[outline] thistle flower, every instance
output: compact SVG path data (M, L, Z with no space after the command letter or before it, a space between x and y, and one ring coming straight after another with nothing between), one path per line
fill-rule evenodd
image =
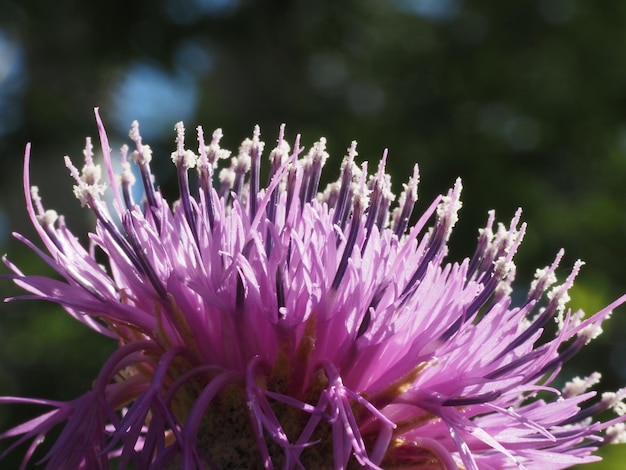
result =
M552 384L562 365L599 333L601 324L624 297L591 316L566 309L567 294L582 264L578 261L565 281L558 285L555 273L563 252L547 268L538 271L524 301L515 305L510 295L515 269L512 260L526 230L518 211L509 225L496 224L493 211L479 234L475 255L456 264L445 261L447 243L460 206L460 181L444 196L438 197L409 228L417 195L417 167L391 211L394 199L385 170L386 154L370 177L367 164L356 166L356 143L349 147L338 182L318 193L321 170L328 156L323 138L304 154L297 137L293 149L287 144L282 126L276 147L268 154L271 161L267 186L261 188L259 168L264 147L258 126L227 167L218 173L219 162L231 155L219 146L222 131L216 130L208 144L199 126L197 154L185 147L183 123L176 124L176 150L171 154L177 173L181 199L170 206L153 183L150 148L142 142L137 122L129 133L136 150L122 149L122 174L115 177L107 135L95 110L109 189L104 184L88 138L82 172L66 157L77 198L94 213L97 223L88 248L82 247L57 213L46 209L29 179L29 146L26 151L24 181L28 213L49 255L20 235L15 236L55 269L61 279L25 274L5 258L15 283L30 293L17 298L45 299L62 305L69 314L92 329L119 342L119 348L108 358L88 393L67 402L11 397L0 398L4 404L31 403L49 408L44 414L1 434L0 439L16 438L2 456L21 443L32 441L24 459L24 467L49 429L64 423L60 436L41 460L50 468L106 469L115 460L119 469L218 468L285 468L554 469L597 460L594 452L601 444L624 440L624 389L595 399L591 388L600 377L576 378L559 391ZM133 201L131 161L137 164L146 195L142 204ZM191 190L187 173L197 171L198 190ZM558 321L555 335L543 331L552 318ZM618 415L600 420L597 416L611 407ZM112 198L108 203L101 197L109 190Z

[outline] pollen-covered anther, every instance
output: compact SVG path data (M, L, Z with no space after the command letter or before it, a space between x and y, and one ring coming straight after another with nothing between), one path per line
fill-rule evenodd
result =
M72 163L69 157L65 156L65 162L66 166L70 171L71 176L73 177L77 184L73 186L73 190L76 197L81 202L81 206L85 206L91 201L97 201L106 189L106 185L99 183L101 176L101 171L100 166L88 163L84 166L80 175L77 169Z
M326 144L327 142L325 137L321 137L319 141L313 144L308 155L313 161L319 161L322 166L324 165L329 156L329 155L326 151ZM355 146L357 144L354 142Z
M139 145L141 145L141 136L139 130L139 124L137 120L133 120L131 124L131 128L129 132L129 136L133 141Z
M56 221L57 221L59 217L58 213L54 210L45 210L44 214L38 214L37 217L38 222L43 226L53 226Z
M87 163L90 164L93 162L93 146L92 141L90 137L87 137L85 147L83 151L83 154Z
M39 187L37 186L31 186L30 189L30 193L33 203L34 206L39 214L43 213L44 210L43 207L41 198L39 194Z
M437 209L437 217L442 220L443 225L445 229L445 235L444 239L447 240L449 237L453 228L458 220L458 213L462 206L462 202L460 200L460 195L462 188L462 184L460 179L457 179L453 188L447 196L442 197L441 201Z
M557 280L554 270L550 269L550 267L546 267L542 269L537 269L535 273L535 277L531 285L530 291L540 290L544 291L554 284Z
M185 150L182 154L178 152L172 152L171 158L175 165L179 166L180 165L185 169L190 169L195 167L198 159L196 155L193 151L189 150Z
M564 250L562 248L558 253L551 265L544 268L536 270L534 279L531 284L527 298L529 301L538 299L552 286L557 282L555 272L564 254Z
M231 187L234 182L236 174L232 166L229 168L222 168L219 173L218 178L221 184L226 186ZM234 157L233 160L235 160Z
M184 147L185 130L182 122L179 122L174 126L177 133L176 141L177 145L177 150L170 155L173 162L177 167L181 166L185 170L196 167L198 157L190 150L186 150Z
M494 266L495 276L502 279L508 276L511 272L515 273L515 266L514 262L507 257L501 256L494 262Z
M254 129L252 139L246 138L240 145L237 159L238 165L246 171L247 171L251 168L252 154L255 153L258 155L263 151L265 143L259 140L260 134L259 126L257 125Z
M503 262L504 266L501 268L504 276L501 280L496 287L495 292L495 298L500 299L511 294L513 290L512 284L515 279L516 271L516 265L511 261ZM500 260L496 262L496 266L498 266ZM496 267L496 271L500 268Z
M394 201L397 196L392 192L391 187L391 176L388 174L384 174L383 179L380 183L382 188L383 198L390 203Z
M131 159L139 165L150 163L152 159L152 151L149 145L141 145L141 151L136 150L131 153Z
M251 164L251 158L249 153L240 151L237 157L232 157L232 165L236 173L244 174L250 170Z
M398 206L393 210L391 215L392 227L393 232L399 237L406 231L413 209L418 197L417 190L420 178L419 175L419 166L416 164L414 168L413 176L409 178L408 182L402 186L404 188L399 197Z
M260 129L259 125L255 125L253 132L253 139L245 139L241 146L248 146L249 150L249 154L250 153L256 152L258 156L262 153L265 147L265 142L260 140Z
M626 443L626 425L622 422L621 422L607 428L606 432L605 443L620 444Z
M81 172L81 179L85 184L90 185L94 185L99 184L100 179L102 174L100 165L86 164L83 168Z
M348 159L353 160L357 155L358 157L358 153L356 149L357 147L357 142L358 141L354 140L351 142L351 146L348 148L347 155Z
M554 287L546 294L551 303L556 302L557 306L556 307L557 315L555 316L555 320L560 328L563 324L563 315L566 305L570 299L568 292L569 289L573 284L575 278L584 264L581 260L577 260L570 274L564 283Z
M368 188L366 184L365 178L367 174L367 162L364 162L360 172L360 179L353 183L353 201L356 208L357 204L359 207L364 208L368 207L370 199L369 195L371 191Z
M280 139L276 147L269 153L269 158L273 165L275 161L278 158L277 165L281 165L288 156L291 149L289 144L284 139Z
M489 249L493 253L492 256L497 256L502 253L508 253L517 235L516 231L507 229L504 224L498 223L496 232L495 233L491 244L490 245Z
M202 147L204 146L207 162L207 163L211 168L215 168L219 160L221 160L229 158L231 154L231 150L222 149L219 144L220 141L223 135L221 128L217 128L212 135L212 142L206 147L203 141L200 144L199 151L202 156ZM198 130L199 140L202 133L202 129L199 125Z
M404 184L404 189L405 197L410 196L412 200L417 201L418 195L418 188L420 180L419 166L416 164L412 175L406 184Z
M337 200L340 191L341 185L339 181L335 181L328 184L324 190L324 191L317 194L316 199L321 203L327 203L330 207L334 206Z
M285 166L285 162L289 161L289 156L291 149L290 145L285 141L285 124L281 124L279 131L279 135L276 146L270 151L269 158L271 165L268 177L268 181L272 181L275 175ZM275 220L276 206L277 208L279 195L286 191L288 177L284 173L278 185L277 191L274 191L272 197L271 208L268 208L268 214L271 220Z
M592 323L581 330L581 331L576 335L584 340L584 344L588 344L588 343L602 334L603 330L600 324L594 324Z
M626 397L626 388L622 388L615 392L606 392L602 394L601 402L606 408L606 409L610 408L619 416L626 415L626 404L623 402Z
M576 377L566 383L563 389L562 394L563 398L567 398L580 395L595 385L599 382L601 378L601 374L599 372L595 372L590 375L584 378Z
M126 161L127 162L122 162L121 167L122 165L122 171L119 175L119 182L130 186L134 185L136 181L136 177L132 171L130 163Z

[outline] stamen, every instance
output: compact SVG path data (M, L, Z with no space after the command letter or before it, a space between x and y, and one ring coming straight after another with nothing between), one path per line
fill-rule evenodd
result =
M419 261L416 270L413 275L402 290L401 297L404 297L403 303L407 301L414 289L423 278L426 273L429 264L438 254L447 249L446 243L452 228L458 217L458 211L461 207L461 203L459 198L462 186L460 179L457 179L454 187L449 191L448 195L442 198L437 208L437 220L428 243L427 251ZM396 235L399 236L404 232L395 231Z
M130 163L128 160L128 145L123 145L121 149L122 164L122 172L119 176L120 183L122 187L122 192L125 205L128 210L131 210L135 204L132 195L132 186L136 183L136 179L131 169Z
M377 227L381 231L388 226L390 215L389 210L391 203L395 200L395 196L391 190L391 178L389 174L383 174L383 179L380 183L382 189L381 196L381 200L379 204L378 216L376 222Z
M329 155L326 151L326 140L323 136L320 140L313 145L309 153L305 158L305 171L303 179L303 184L301 190L301 205L312 200L317 193L322 169Z
M293 201L294 195L298 193L300 188L297 186L302 184L302 177L299 177L299 167L294 163L288 162L289 167L287 175L286 189L285 190L287 194L286 196L285 219L287 222ZM300 147L300 134L298 134L295 141L293 153L291 158L295 161L299 155L304 149L304 147ZM301 208L303 203L301 201Z
M198 246L199 242L196 223L196 215L193 210L189 188L188 173L189 169L195 167L197 161L197 157L192 151L184 149L184 126L182 122L178 122L175 126L177 133L177 151L172 153L171 157L177 168L178 181L180 198L188 225Z
M505 238L506 242L501 245L502 249L502 255L493 263L493 268L487 271L485 275L481 276L481 280L484 284L480 293L466 309L463 316L458 318L452 326L448 328L441 338L447 341L458 329L463 324L470 320L489 299L494 294L493 302L498 302L498 289L502 284L515 270L512 258L521 243L525 233L526 225L523 223L518 232L514 229L518 219L514 218L511 226Z
M251 158L249 154L245 152L245 148L242 144L238 156L231 159L231 168L234 177L232 183L231 192L238 196L241 201L242 199L242 192L246 173L251 169Z
M365 231L365 238L361 247L361 255L365 252L371 233L372 227L373 227L378 215L378 211L381 209L380 205L384 195L384 171L387 155L387 150L385 150L381 159L377 173L370 181L368 185L368 189L372 193L371 202L368 208L368 213L364 227Z
M222 132L220 128L216 129L212 135L212 142L207 148L204 141L204 136L202 127L198 125L197 132L199 146L200 158L198 164L198 168L200 185L204 195L205 204L205 208L211 232L214 226L215 202L213 199L213 174L219 160L228 158L232 152L220 148L219 143L222 137Z
M77 169L72 163L69 157L65 157L66 164L71 174L78 183L74 188L75 194L82 197L86 203L94 213L97 219L102 225L105 231L109 233L138 270L147 276L154 287L161 297L165 299L165 289L152 269L150 264L143 255L143 249L140 242L137 238L132 226L132 216L125 219L131 221L130 225L125 223L124 218L122 221L125 226L125 231L130 241L130 244L117 229L115 225L109 218L107 213L101 209L99 202L99 195L104 191L103 186L98 183L99 170L93 170L93 165L86 164L87 171L83 170L83 175L79 174Z
M392 230L396 235L399 238L405 233L417 199L417 189L419 182L419 168L417 164L414 167L413 176L409 179L408 183L404 184L404 191L400 194L399 204L392 215Z
M605 444L611 443L612 444L619 444L626 443L626 425L622 422L621 422L607 428L604 443Z
M563 398L568 398L580 395L595 385L600 382L601 377L601 373L595 372L589 376L583 379L576 377L570 381L565 384L562 394Z
M227 168L221 168L218 178L220 182L219 197L224 199L223 203L226 208L229 200L230 194L233 190L234 185L236 177L235 166L236 168L236 161L237 159L233 157L231 160L231 165Z
M90 137L87 137L86 140L85 149L84 147L83 153L85 160L86 165L91 166L93 166L93 146L92 141Z
M337 204L341 185L340 181L336 181L328 184L322 193L318 193L317 197L317 201L321 203L325 203L329 209L335 209Z
M136 143L136 150L132 152L131 157L137 164L139 167L149 208L156 209L158 206L156 199L152 173L149 165L152 158L152 151L149 145L142 145L142 140L139 131L139 125L137 121L133 121L129 133L129 137ZM160 223L158 222L158 218L155 217L157 228L160 232Z
M525 225L522 225L519 232L512 230L509 233L509 239L514 240L508 252L504 252L494 263L492 268L486 273L487 279L481 276L483 287L480 292L472 302L465 310L461 316L441 335L440 340L447 341L455 333L459 330L461 326L471 320L487 302L493 296L493 302L498 302L498 289L501 284L510 274L515 272L515 267L512 261L512 258L523 238L525 231Z
M601 402L607 408L605 409L611 408L620 416L626 414L626 409L624 409L624 404L622 401L626 395L626 389L622 389L615 392L603 392Z
M357 191L355 191L354 198L353 213L351 221L351 226L350 230L339 265L331 286L332 290L337 290L346 271L348 265L348 261L351 256L361 224L361 220L364 210L368 206L369 200L365 183L366 167L366 163L364 163L361 182Z
M581 260L577 260L572 271L563 285L555 287L547 293L547 296L550 301L549 306L553 306L553 312L557 313L555 320L560 327L563 323L563 315L567 303L570 299L568 292L572 285L581 268L585 264Z
M31 195L31 199L36 211L35 217L40 226L45 230L48 236L55 246L60 252L64 252L63 245L59 239L54 225L59 219L58 213L53 210L45 210L43 206L41 198L39 195L39 190L37 186L32 186L30 191Z
M295 193L298 191L297 184L298 186L298 166L294 163L289 165L289 169L287 174L286 189L285 219L288 220Z
M279 136L276 147L270 153L271 167L267 186L269 187L273 179L283 165L285 161L289 156L290 146L284 139L285 124L281 124L279 132ZM275 224L276 215L279 202L280 193L279 188L275 188L271 193L269 202L266 208L266 215L268 220L271 224ZM269 257L272 247L272 237L270 237L269 228L266 235L265 246L266 256Z
M167 299L167 291L153 267L145 255L145 251L135 229L134 224L136 220L131 214L127 214L123 221L124 228L128 236L128 240L132 248L133 256L137 266L148 279L158 295L163 300Z
M582 410L559 424L564 426L573 423L579 422L610 409L619 416L626 414L626 405L623 401L626 397L626 389L621 389L616 392L604 392L601 397L600 401Z
M539 371L530 377L530 382L537 380L545 375L550 373L557 369L564 363L568 361L584 347L588 342L588 338L584 337L577 337L567 346L563 352L558 354L555 358L546 363Z
M289 157L290 147L286 140L284 136L285 132L285 125L284 123L280 125L279 132L279 136L277 140L277 145L270 153L269 157L271 165L268 180L268 184L284 163L284 161Z
M107 186L99 183L101 172L99 165L94 165L92 160L88 157L85 165L82 170L81 174L78 173L78 169L73 165L69 157L66 155L65 160L66 167L70 170L70 173L75 180L77 184L73 186L74 193L77 198L81 202L81 206L86 206L93 207L95 201L99 200Z
M551 266L541 269L536 269L535 278L531 284L526 303L538 300L557 280L555 274L555 272L564 254L564 250L561 248Z
M488 219L486 227L479 230L479 234L477 247L473 256L472 257L468 267L468 279L473 279L477 273L481 273L491 265L493 261L492 259L485 260L486 256L489 252L488 247L492 244L494 237L493 231L492 229L495 218L495 211L491 210L488 214Z
M451 233L452 229L458 220L458 213L462 206L460 195L462 188L461 180L457 179L451 192L445 198L444 196L437 210L437 214L442 223L437 225L441 226L440 230L441 242L447 242ZM432 237L434 239L439 237Z
M230 157L231 151L223 149L218 145L223 135L220 127L213 132L211 144L207 150L207 162L210 168L213 169L217 166L219 160L226 159ZM198 128L201 130L201 127Z
M44 212L44 207L43 207L41 198L39 195L39 190L38 186L31 186L30 188L30 192L32 200L33 205L35 208L37 212L37 214L42 215Z
M209 164L207 153L207 149L204 140L204 136L202 126L197 126L197 135L199 146L198 150L200 155L197 168L199 176L199 184L204 196L205 209L211 232L214 225L214 210L211 192L212 186L213 164ZM214 133L214 141L216 132L216 130Z
M59 217L57 212L53 210L47 210L41 215L37 215L37 219L43 227L53 227L55 223Z
M547 307L533 320L532 324L527 326L521 334L506 347L498 357L501 357L513 350L525 342L549 321L549 319L553 318L556 311L560 308L564 308L563 301L567 295L567 291L572 284L582 264L579 260L576 264L564 284L553 288L548 295L551 299ZM558 254L552 266L557 267L561 258Z
M337 201L335 205L334 204L335 210L333 217L333 224L336 225L340 224L340 221L345 220L344 216L348 210L348 206L352 197L351 191L356 165L353 160L358 154L356 150L357 142L353 141L350 148L348 148L347 154L342 163L341 170L341 177L339 187L339 193L337 197ZM339 242L339 237L337 240L337 245ZM343 230L343 225L340 226Z
M252 140L247 139L241 144L239 152L240 155L245 154L250 162L250 181L249 212L251 221L255 217L257 210L257 196L259 191L260 177L260 157L265 145L262 141L259 140L260 134L260 129L257 124L254 128Z

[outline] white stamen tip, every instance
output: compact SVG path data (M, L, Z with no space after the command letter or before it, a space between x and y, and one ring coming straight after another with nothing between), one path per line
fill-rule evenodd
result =
M39 215L37 215L37 219L39 223L43 226L53 226L56 221L57 221L59 217L57 212L53 210L46 210L43 214Z
M172 152L171 157L172 161L178 166L180 164L186 169L190 169L195 167L198 160L198 157L190 150L185 150L182 154L178 151Z
M566 398L580 395L585 392L599 382L601 378L601 374L599 372L595 372L588 376L584 378L576 377L570 381L565 384L562 394Z
M149 164L152 159L152 151L149 145L141 145L141 151L135 151L131 154L131 158L139 165Z
M618 423L614 425L607 428L606 433L606 440L610 443L615 444L619 444L626 443L626 426L624 422Z

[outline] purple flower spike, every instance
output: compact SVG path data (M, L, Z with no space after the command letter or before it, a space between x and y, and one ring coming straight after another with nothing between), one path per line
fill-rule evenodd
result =
M137 122L129 133L134 146L122 148L122 174L115 176L107 137L96 110L107 184L87 139L83 169L66 157L77 199L94 213L97 223L86 250L55 212L46 209L29 179L30 146L26 151L24 182L28 213L49 255L19 235L15 235L59 273L55 279L24 273L5 258L14 282L29 293L18 298L45 299L62 305L74 318L120 345L103 366L90 391L68 403L3 396L0 403L44 405L43 414L0 435L13 440L2 456L24 442L30 442L23 466L31 460L42 437L57 424L64 426L57 440L39 460L51 469L108 469L114 460L117 469L273 468L342 469L558 469L599 459L593 453L603 444L624 440L625 389L596 398L591 389L600 374L575 379L559 391L551 385L561 366L601 331L601 324L626 295L592 316L566 309L567 294L582 264L578 261L565 281L558 285L555 274L562 252L550 266L538 271L523 303L514 305L510 295L515 269L513 258L526 230L518 212L509 225L496 224L493 211L479 234L475 255L458 263L446 262L447 243L460 207L461 182L434 201L411 227L409 223L417 199L418 167L395 204L384 156L376 171L356 163L356 142L349 147L338 181L319 193L320 174L328 156L323 138L306 153L297 140L291 150L281 127L276 147L269 152L271 164L268 181L262 186L260 168L264 147L258 126L225 168L219 166L231 153L220 148L221 130L216 130L209 141L198 127L198 153L186 148L183 123L176 124L176 148L171 157L176 167L180 193L178 202L168 205L155 183L150 167L153 152L142 141ZM146 193L141 206L133 200L134 166ZM554 336L543 331L550 320L558 322ZM197 189L192 189L187 172L197 170ZM95 249L107 255L105 266L96 261Z

